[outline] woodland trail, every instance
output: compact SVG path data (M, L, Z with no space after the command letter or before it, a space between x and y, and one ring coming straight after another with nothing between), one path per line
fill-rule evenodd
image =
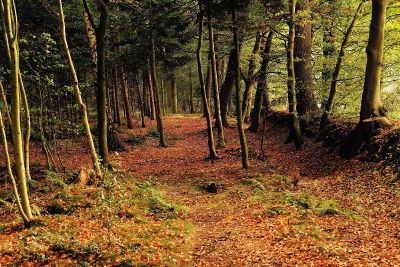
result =
M215 266L315 266L360 265L400 266L400 190L398 185L392 185L387 182L389 178L376 171L376 165L355 161L342 160L336 153L331 153L313 140L307 139L303 151L297 153L291 144L283 144L287 131L276 126L267 128L265 145L267 160L261 161L259 155L259 138L254 134L247 133L250 151L250 169L246 171L241 168L239 145L236 128L226 129L227 147L219 150L220 161L205 161L208 154L205 120L198 116L177 116L165 118L168 148L162 149L157 146L157 139L148 138L144 144L114 156L114 165L130 172L139 179L153 182L163 189L170 200L188 206L188 211L184 219L194 225L193 236L187 246L187 251L182 251L182 261L178 265ZM218 193L212 194L205 191L204 186L214 182L218 185ZM148 135L147 130L132 130L131 134Z

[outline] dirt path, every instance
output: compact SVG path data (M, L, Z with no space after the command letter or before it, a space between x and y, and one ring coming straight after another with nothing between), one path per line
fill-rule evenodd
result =
M387 185L384 178L370 165L356 161L346 161L310 140L306 140L305 149L301 152L294 151L293 146L282 144L287 132L276 127L268 128L266 146L268 159L264 162L259 159L258 137L249 133L251 167L248 171L241 170L239 146L235 129L227 129L227 146L218 152L223 159L214 162L206 161L207 149L204 119L195 116L166 118L165 123L169 147L165 149L157 148L157 138L148 138L144 144L114 157L116 165L131 172L140 179L149 180L161 186L167 193L169 198L188 207L188 212L185 218L194 225L194 236L190 244L183 264L202 266L245 266L263 265L267 266L296 265L302 266L353 265L368 265L391 266L400 265L400 235L398 231L400 224L400 190L398 185ZM317 208L324 204L326 200L334 199L343 210L334 215L322 215L311 212L311 208L300 210L295 207L305 194L307 201L318 201ZM219 189L217 194L206 193L203 187L213 182L217 183ZM132 133L146 135L146 130L138 130ZM261 187L262 193L257 193L257 186Z

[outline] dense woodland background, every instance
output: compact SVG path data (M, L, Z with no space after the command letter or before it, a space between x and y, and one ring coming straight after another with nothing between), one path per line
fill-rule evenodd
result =
M147 164L146 157L152 158L155 170L173 158L175 153L188 153L182 158L201 157L198 162L237 162L245 171L265 173L284 149L290 149L290 157L281 160L290 176L277 192L288 191L284 203L292 203L297 195L289 190L297 190L304 173L290 174L291 170L304 168L319 172L323 165L318 166L318 153L310 154L316 145L309 140L323 141L320 150L327 164L334 157L354 158L378 163L394 188L383 189L397 195L389 200L398 201L398 174L400 159L400 52L400 3L395 0L180 0L58 0L20 1L0 0L0 83L0 124L2 140L0 164L0 206L5 219L0 229L18 235L9 227L16 227L19 213L26 227L46 227L45 219L48 214L72 214L67 203L79 188L93 188L86 197L90 199L107 237L108 246L103 255L98 250L89 263L113 264L125 260L123 251L111 260L114 218L122 215L116 211L131 205L142 212L148 208L154 214L171 212L185 234L184 210L173 206L142 177L156 175L146 169L133 171L119 162L125 160L135 167ZM0 256L8 256L10 262L42 262L33 253L5 252L16 245L10 241L8 248L0 246ZM320 214L321 205L329 205L324 212L342 216L350 214L345 210L307 196L306 210ZM67 255L71 261L84 257L82 250L72 246L54 250L47 260ZM227 185L211 182L200 186L203 191L214 193L226 190ZM268 191L269 187L257 178L246 185ZM137 240L131 249L134 253L146 246ZM128 205L123 200L127 194L134 194L136 199ZM189 132L194 129L199 130L200 136L194 142ZM142 148L134 165L128 158ZM66 190L67 197L57 198L51 194ZM312 166L303 166L293 158L302 158ZM124 213L123 218L136 217L136 211ZM156 264L172 263L163 258L160 262L147 255ZM181 143L182 152L170 151ZM285 212L275 210L276 215L287 216ZM344 166L352 161L336 160ZM220 167L221 176L229 168ZM173 165L172 170L179 172L179 166ZM140 178L128 186L133 177ZM75 257L69 249L79 251ZM149 146L146 137L153 140ZM206 173L209 165L202 166ZM274 143L286 144L284 148Z

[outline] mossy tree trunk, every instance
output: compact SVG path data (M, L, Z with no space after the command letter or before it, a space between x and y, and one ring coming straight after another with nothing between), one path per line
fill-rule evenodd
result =
M220 92L221 112L221 116L222 122L224 127L228 127L230 126L228 120L228 108L232 99L231 95L234 83L235 77L235 53L233 48L230 52L228 61L227 70L225 76L224 82L222 83Z
M248 169L249 167L248 150L245 133L243 128L242 113L242 105L240 85L240 49L238 37L238 24L236 16L236 10L237 0L232 0L231 4L233 36L234 40L233 41L235 49L235 80L236 94L235 92L236 100L236 106L237 126L239 134L241 148L242 162L242 168Z
M372 17L370 25L370 30L367 50L367 63L365 77L364 87L361 106L360 117L360 123L371 118L383 118L387 116L387 111L383 106L381 99L381 75L383 62L384 46L384 41L385 31L384 31L386 19L386 12L388 4L388 0L372 0Z
M247 121L246 117L248 113L248 110L251 109L251 105L250 101L251 95L251 88L255 81L256 57L258 54L260 49L261 39L261 32L259 31L258 30L257 34L251 57L249 61L247 77L246 75L245 80L245 89L243 94L242 113L242 117L243 121Z
M29 220L33 217L31 210L28 191L25 161L25 157L21 121L21 86L20 77L18 33L18 20L16 16L16 8L13 1L9 0L2 0L1 7L4 30L7 38L6 42L8 44L10 56L10 69L11 91L11 114L10 112L11 120L11 130L16 174L18 181L18 187L21 198L21 204L24 213Z
M150 36L151 64L150 68L151 70L151 77L153 85L153 89L155 101L155 109L157 124L157 126L159 134L159 145L162 147L167 147L164 135L164 130L161 105L159 90L158 87L158 82L156 72L156 60L155 51L154 36L151 32Z
M289 0L289 39L287 51L287 60L288 80L287 84L288 88L289 111L291 116L290 131L288 140L294 139L295 143L296 149L300 150L302 146L303 141L302 140L300 126L297 114L297 110L296 87L296 79L294 67L294 53L295 33L296 9L296 0Z
M84 7L91 25L95 32L96 42L97 64L97 77L96 81L97 91L97 122L99 146L99 154L102 160L103 165L106 166L109 164L108 140L107 135L107 94L106 71L106 45L105 40L108 22L108 9L106 5L109 1L99 0L96 3L100 12L99 24L96 26L92 15L90 11L86 0L83 0Z
M272 43L274 32L270 31L268 35L263 54L263 58L261 66L258 73L258 80L256 93L254 101L254 108L251 114L251 124L249 130L253 132L257 132L259 127L261 111L262 101L263 96L265 100L264 103L266 103L264 107L266 109L265 112L267 113L270 111L271 107L269 99L268 91L267 86L267 73L268 67L270 60L270 52L272 45Z
M328 124L329 120L330 113L332 112L333 107L337 89L337 84L341 69L343 59L345 55L345 51L348 45L355 25L362 11L362 8L366 0L362 0L359 4L357 9L349 26L344 36L338 56L336 63L335 68L332 74L330 89L329 96L326 104L324 108L323 114L320 123L320 129L324 128Z
M295 26L294 56L295 59L294 66L296 82L296 95L298 102L297 107L298 113L301 117L302 125L307 125L312 114L318 111L317 101L313 92L312 63L312 27L310 15L310 0L301 0L296 5L296 14L299 14L298 21Z
M66 33L66 28L64 14L63 9L62 0L59 0L59 15L61 30L61 35L63 46L66 56L67 61L73 80L73 88L74 86L76 100L81 110L82 121L84 128L87 140L89 144L90 151L96 175L100 177L102 176L102 172L100 167L100 163L98 157L91 132L90 125L88 117L87 108L85 104L82 99L81 92L79 85L78 77L75 68L70 52L67 40Z
M202 0L198 0L199 9L200 9L198 17L199 18L198 25L199 23L198 36L198 44L196 52L199 79L202 98L203 106L204 113L207 124L208 143L209 151L209 159L216 159L218 156L215 148L214 141L211 115L209 107L209 99L208 99L204 80L203 73L202 61L201 56L201 52L203 40L203 23L204 13L202 4Z
M176 114L178 113L178 102L177 91L176 78L175 73L172 73L171 78L171 88L172 106L172 111L175 115Z
M220 105L219 90L219 85L218 81L217 70L215 50L214 35L214 31L212 23L211 8L211 0L207 0L207 17L208 21L209 43L211 63L212 77L212 82L214 90L214 104L216 124L218 136L218 147L225 147L225 142L224 131L222 122Z

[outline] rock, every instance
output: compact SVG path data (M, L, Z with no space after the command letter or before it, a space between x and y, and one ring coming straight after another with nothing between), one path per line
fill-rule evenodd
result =
M214 193L214 194L218 192L218 188L217 184L213 182L214 183L211 183L205 186L205 190L210 193Z

